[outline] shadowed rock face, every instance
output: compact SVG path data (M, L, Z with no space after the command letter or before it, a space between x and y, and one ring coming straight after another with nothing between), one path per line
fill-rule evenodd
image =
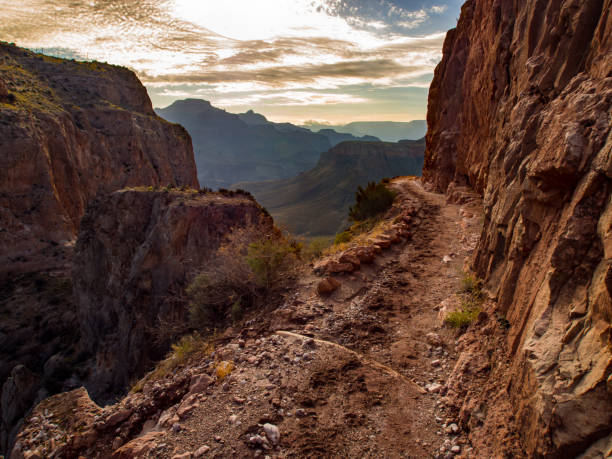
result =
M70 279L72 249L86 205L97 195L128 186L172 184L199 187L190 137L182 127L168 123L155 115L145 89L132 72L124 68L92 62L83 63L53 58L0 42L0 325L0 388L0 455L7 448L15 431L15 424L34 402L51 393L74 387L62 385L70 378L77 385L78 378L71 378L79 335Z
M98 193L112 191L126 186L175 184L198 187L195 164L189 135L182 127L168 123L155 115L145 89L133 73L127 69L99 63L82 63L48 57L0 42L0 185L0 219L2 226L0 233L0 275L42 266L51 255L43 254L55 245L64 243L75 237L87 203Z
M612 173L612 137L610 132L612 97L612 8L611 0L531 1L467 0L456 28L448 33L444 46L444 57L436 70L429 97L427 147L423 176L437 189L452 194L457 185L469 185L484 196L486 220L473 266L498 299L500 311L510 323L508 345L512 363L507 379L525 449L530 456L571 456L609 441L612 429L611 339L612 293L612 205L610 197Z
M210 261L221 241L232 229L249 225L271 225L271 219L263 218L259 205L245 194L228 197L218 194L200 194L196 192L120 191L96 199L89 207L83 219L75 250L73 279L80 323L83 350L95 356L93 370L89 376L86 385L93 398L99 401L107 401L114 395L125 392L132 377L142 375L152 362L163 357L169 348L169 341L175 338L170 331L158 329L183 324L186 319L186 303L183 292L186 285L198 269ZM168 332L167 336L159 335L157 331Z

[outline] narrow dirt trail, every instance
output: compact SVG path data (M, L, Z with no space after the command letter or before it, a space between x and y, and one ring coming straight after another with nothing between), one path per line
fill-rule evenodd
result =
M339 276L343 287L324 304L312 300L312 279L306 279L290 310L289 322L304 324L303 332L315 338L338 344L359 355L361 363L382 374L393 372L402 376L401 381L391 385L371 384L372 389L386 392L386 399L376 416L376 422L381 428L367 440L378 444L371 452L371 457L429 457L440 454L440 447L449 452L454 445L465 451L465 440L459 432L447 431L454 420L448 416L439 400L443 395L445 382L454 364L455 331L443 326L438 310L441 302L457 292L465 259L471 254L478 236L479 219L473 216L477 205L467 211L462 206L448 203L443 195L425 191L417 180L401 179L392 184L398 192L397 204L408 203L419 208L413 227L413 236L411 241L384 251L373 266L363 266L360 275ZM350 402L341 406L343 410L355 411L357 415L371 416L373 412L359 413L360 406L352 406Z
M355 273L336 276L342 286L330 296L321 297L316 294L316 285L322 279L309 270L303 274L280 307L252 318L240 331L234 331L227 344L217 349L212 360L190 370L193 380L202 372L206 381L215 381L209 376L216 360L232 361L235 366L230 378L209 385L204 393L189 396L160 415L153 431L164 429L163 441L155 439L153 447L145 443L146 435L125 446L125 451L132 455L146 447L155 452L151 457L170 457L195 451L205 445L208 457L317 458L439 458L470 457L470 446L460 430L453 431L454 420L440 399L444 396L444 385L455 361L455 332L442 324L437 309L442 301L457 292L465 258L470 255L478 236L479 217L466 218L466 207L446 203L444 196L425 191L417 180L397 179L391 184L399 192L390 219L410 208L412 238L383 250L372 264L364 265ZM281 438L275 445L266 439L265 423L276 425Z

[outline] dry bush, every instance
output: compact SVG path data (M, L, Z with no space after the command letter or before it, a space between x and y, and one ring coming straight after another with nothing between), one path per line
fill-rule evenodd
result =
M259 305L288 280L293 277L299 256L300 246L283 235L280 231L273 229L262 233L262 226L248 226L244 228L234 229L219 249L215 258L211 261L196 275L186 291L189 298L189 318L190 326L199 330L209 330L228 320L238 320L245 310Z

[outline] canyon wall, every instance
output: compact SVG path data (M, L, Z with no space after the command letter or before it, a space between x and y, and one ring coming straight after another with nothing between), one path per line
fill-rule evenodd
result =
M133 72L124 68L93 62L78 62L50 57L0 42L0 388L0 455L8 448L20 419L33 403L51 393L72 388L81 384L77 374L79 331L77 310L72 296L71 265L74 242L87 205L98 195L129 186L161 186L172 184L198 188L193 151L188 133L180 126L169 123L155 114L146 91Z
M49 57L0 42L0 191L0 274L13 273L43 266L48 258L53 258L55 246L64 245L75 237L87 204L95 195L129 186L174 184L198 187L195 163L190 137L183 127L166 122L155 114L146 91L134 73L124 68L93 62L77 62Z
M612 139L611 128L612 86L612 0L467 0L456 28L448 33L429 94L427 147L423 177L437 190L447 192L451 198L458 187L468 186L484 196L484 225L473 267L499 305L497 312L508 321L507 352L510 363L505 382L513 406L523 449L531 457L571 457L583 453L589 458L612 448L612 300Z
M188 330L186 312L188 306L183 289L200 268L211 262L221 242L235 228L253 226L272 228L272 219L263 216L260 206L248 195L225 196L218 193L200 193L193 191L165 191L125 190L96 198L89 207L82 221L74 257L73 281L80 323L82 350L93 355L92 366L85 385L95 401L109 402L116 395L123 395L133 377L139 377L167 352L171 343Z

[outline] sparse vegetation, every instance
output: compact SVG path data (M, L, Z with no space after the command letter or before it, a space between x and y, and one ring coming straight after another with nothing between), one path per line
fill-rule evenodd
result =
M130 389L130 393L141 392L145 383L150 379L156 380L164 378L176 368L189 362L190 359L197 356L210 355L214 349L211 339L205 340L199 333L195 332L188 335L182 336L176 343L172 344L171 349L165 359L158 363L154 370L138 381L133 384Z
M483 282L471 273L464 273L460 281L460 289L459 291L462 296L461 304L460 308L448 314L444 321L452 327L463 329L470 325L478 316L481 311L481 307L484 300L481 288Z
M456 328L465 328L471 324L478 316L481 310L479 305L476 305L470 302L462 302L461 308L448 314L445 320L451 327Z
M481 290L481 281L474 274L470 273L464 273L464 274L460 281L461 285L461 292L480 297L482 295Z
M229 320L234 321L239 320L248 309L258 305L269 296L272 291L293 275L301 249L301 244L286 237L276 230L272 230L267 234L261 235L261 227L247 227L234 230L217 252L216 259L210 261L204 269L196 275L186 291L189 298L189 314L190 326L197 330L204 331L209 330Z
M383 179L382 183L369 182L365 189L359 186L355 196L355 204L349 208L349 220L353 222L352 226L335 235L334 245L341 246L349 242L359 235L373 230L381 220L381 215L390 208L395 198L396 193L386 187L385 183L389 183L389 179Z
M345 243L350 242L353 236L353 234L350 229L349 229L337 234L334 239L334 245L339 245Z
M389 189L385 184L381 183L370 182L365 188L359 187L355 197L355 204L349 208L349 219L354 222L358 222L368 220L376 217L390 208L394 200L396 193Z
M313 239L308 243L307 243L302 251L302 258L308 261L319 258L323 255L326 249L330 246L332 241L329 237L318 237Z
M215 364L215 372L217 379L221 381L231 374L234 368L234 363L230 361L220 361Z

